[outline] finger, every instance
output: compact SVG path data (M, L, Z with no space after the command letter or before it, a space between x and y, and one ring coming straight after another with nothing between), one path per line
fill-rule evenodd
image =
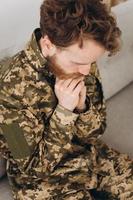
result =
M69 85L68 87L70 91L74 90L74 89L79 83L83 81L83 78L80 77L80 78L73 79Z
M68 87L72 81L74 79L70 78L66 80L65 80L62 85L62 86L64 89Z
M82 93L86 92L86 87L83 82L83 86L81 91Z
M72 90L74 86L72 86L72 85L74 81L76 85L80 80L81 82L82 78L80 77L77 78L70 78L66 80L63 84L63 87L68 88L68 86L70 90ZM77 83L76 84L76 82L77 82Z
M81 82L74 88L73 93L75 95L79 94L83 86L83 82Z
M83 84L83 88L86 87L85 84L84 80L83 82L82 80Z
M62 85L64 81L63 79L58 79L60 78L56 77L56 84L55 82L56 86L58 83L58 86Z
M83 86L81 90L79 95L84 97L85 95L86 97L86 90L87 90L85 86Z

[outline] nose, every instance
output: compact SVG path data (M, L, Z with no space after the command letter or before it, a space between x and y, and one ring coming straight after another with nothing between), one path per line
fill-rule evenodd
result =
M90 68L91 65L86 65L88 66L79 66L78 71L80 74L87 75L89 74Z

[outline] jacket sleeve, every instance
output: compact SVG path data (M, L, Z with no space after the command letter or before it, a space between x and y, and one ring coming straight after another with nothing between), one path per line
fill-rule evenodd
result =
M86 143L95 142L98 137L99 139L104 132L106 127L106 105L104 95L103 93L102 82L99 70L95 62L91 67L90 74L86 77L85 84L87 88L87 94L86 98L87 108L85 112L79 114L79 116L76 122L77 132L77 134L76 134L80 140L84 143Z
M52 171L57 164L64 158L67 153L72 153L74 149L72 142L73 135L75 135L76 130L75 123L78 117L78 114L76 114L59 105L58 104L52 115L49 121L49 125L47 130L46 128L45 143L46 143L49 162L50 171Z

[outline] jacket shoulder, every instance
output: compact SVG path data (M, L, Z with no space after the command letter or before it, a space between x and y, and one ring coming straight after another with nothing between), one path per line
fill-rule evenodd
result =
M3 58L0 62L0 80L3 81L12 71L16 69L16 67L20 66L22 62L22 61L25 57L23 51L21 51L19 52L13 56L11 57L7 57Z
M32 68L31 64L28 59L24 51L21 51L13 57L12 57L10 63L9 61L8 65L9 66L3 65L4 68L6 66L6 69L2 76L0 84L0 102L4 103L6 99L6 107L8 102L10 107L13 106L19 105L19 109L21 104L22 107L34 106L34 107L38 106L38 102L45 102L54 97L54 94L51 87L49 85L45 79L42 82L39 78L39 74L36 70Z
M8 101L11 101L12 98L15 99L20 102L25 94L26 89L27 85L27 82L30 82L30 79L32 79L30 75L31 75L32 68L30 67L25 54L24 55L24 51L21 51L17 53L17 54L10 58L5 60L3 63L3 64L0 69L1 78L0 79L0 100L6 99L8 98Z

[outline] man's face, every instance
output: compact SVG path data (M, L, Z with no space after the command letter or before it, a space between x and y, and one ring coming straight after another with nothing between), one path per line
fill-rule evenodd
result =
M87 39L89 40L84 40L84 44L82 49L79 48L77 43L74 44L61 50L57 48L56 51L56 53L52 56L47 58L48 62L49 69L55 76L63 79L74 78L81 76L85 76L89 74L90 68L92 63L96 62L105 52L105 49L99 44L93 40Z

